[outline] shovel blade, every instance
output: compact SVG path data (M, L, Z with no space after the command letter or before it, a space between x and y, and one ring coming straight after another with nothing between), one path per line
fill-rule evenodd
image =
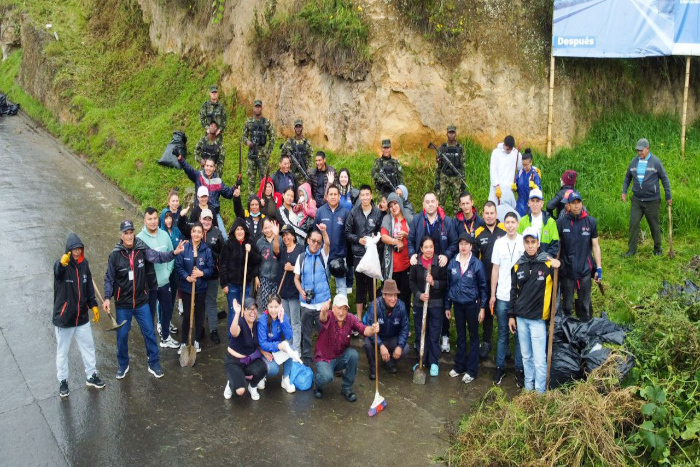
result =
M418 368L414 371L413 379L413 383L416 384L423 384L423 386L426 382L426 374L422 369Z
M190 367L194 366L196 359L196 350L194 346L188 344L183 350L180 356L179 360L181 367Z
M112 320L112 327L111 327L106 330L111 331L116 331L122 327L126 324L126 321L123 321L123 322L119 324L113 319Z

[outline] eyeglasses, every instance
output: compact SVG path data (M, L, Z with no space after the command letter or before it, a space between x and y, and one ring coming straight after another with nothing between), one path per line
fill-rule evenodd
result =
M322 242L321 240L313 239L309 239L309 243L317 244L321 244Z

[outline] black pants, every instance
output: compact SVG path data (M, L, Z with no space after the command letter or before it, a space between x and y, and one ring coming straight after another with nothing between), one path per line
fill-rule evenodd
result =
M238 358L234 357L227 351L224 360L227 377L232 390L234 392L238 389L246 387L246 376L252 376L250 383L251 387L256 387L261 380L267 375L267 365L262 358L257 359L247 365L242 364Z
M320 320L319 322L320 311L315 309L307 308L302 304L301 309L301 357L305 365L310 366L313 358L312 335L315 326L317 333L320 331Z
M487 302L485 306L485 315L483 323L482 321L483 330L481 340L481 342L487 343L492 346L493 328L493 316ZM487 291L491 291L490 281L487 281Z
M206 292L195 293L194 326L193 339L201 343L203 335L203 331L205 312L205 300ZM181 291L183 304L183 308L184 312L181 325L181 343L187 344L190 326L190 318L191 294Z
M393 353L398 345L398 336L390 338L381 340L381 345L385 346L389 352L390 356L390 363L395 364L404 358L410 350L408 343L402 349L402 355L398 360L393 357ZM363 345L369 364L370 372L374 371L376 363L375 360L374 341L374 337L365 337Z
M400 300L404 303L408 316L410 316L411 299L412 295L410 288L409 275L410 267L404 271L392 273L392 279L396 281L399 292L399 296Z
M478 372L479 352L478 318L479 310L478 302L464 303L460 303L454 302L454 312L457 331L457 350L455 360L454 369L459 373L466 373L475 378ZM467 344L466 339L467 327L469 335L469 350L467 353Z
M574 307L574 291L576 291L578 303L576 307L576 314L581 321L587 321L592 318L591 301L591 285L592 280L589 274L579 279L572 279L560 274L559 277L559 282L562 299L562 306L564 313L568 316L572 314Z
M659 214L660 200L648 201L639 201L634 195L631 200L630 223L629 229L628 252L637 253L638 240L640 229L640 225L642 217L646 217L648 223L650 228L654 244L654 251L661 251L661 236Z
M356 303L364 305L370 303L374 297L372 297L373 285L372 278L362 273L355 271L356 300ZM360 259L355 258L355 269L359 263Z

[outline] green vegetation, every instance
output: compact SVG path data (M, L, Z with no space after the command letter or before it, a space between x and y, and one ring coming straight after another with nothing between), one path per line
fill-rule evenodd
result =
M296 63L303 63L312 58L326 73L350 80L362 80L368 74L372 59L369 47L369 22L365 15L361 6L350 0L314 0L296 2L290 12L277 14L277 0L267 0L261 18L256 10L252 42L260 57L266 57L270 66L277 63L282 55L291 51Z

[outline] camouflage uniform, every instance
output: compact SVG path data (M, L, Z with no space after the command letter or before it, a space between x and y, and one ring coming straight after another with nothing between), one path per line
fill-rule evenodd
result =
M218 100L216 104L210 101L212 100L208 100L202 104L199 113L200 125L205 129L213 119L217 122L220 132L216 139L220 142L222 141L223 134L227 125L228 116L223 104Z
M394 191L391 185L387 183L380 173L383 173L395 187L404 183L403 181L402 168L400 162L392 157L386 158L382 156L375 160L371 172L371 176L374 181L376 190L378 190L381 194L386 195Z
M296 159L302 166L307 175L311 167L314 167L312 159L313 157L313 150L310 142L305 138L298 140L295 138L289 138L282 147L281 151L281 155L287 154ZM292 159L291 166L292 172L300 185L308 181L303 174L295 162Z
M442 157L436 157L437 166L435 176L435 187L440 206L446 209L447 195L451 195L455 213L459 212L459 198L460 194L463 190L461 175L455 172L448 164L443 161L443 157L447 158L457 170L463 173L464 169L464 150L461 144L456 142L453 146L443 143L438 150Z
M206 135L198 141L194 151L197 168L201 163L201 159L214 159L216 166L216 172L221 178L223 175L223 171L226 154L219 137L211 141Z
M267 119L263 117L259 119L252 117L245 122L241 142L246 145L248 141L252 141L254 144L253 148L248 148L248 162L247 167L248 189L251 196L257 192L260 180L264 177L267 170L269 157L274 145L274 129L272 123Z

